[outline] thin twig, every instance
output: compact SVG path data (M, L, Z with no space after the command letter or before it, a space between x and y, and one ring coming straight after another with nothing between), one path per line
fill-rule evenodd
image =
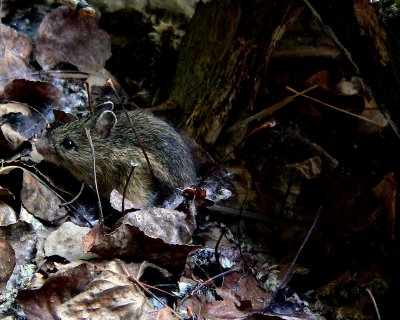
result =
M107 82L108 84L114 92L126 116L130 126L133 132L135 137L138 144L141 149L147 163L150 173L152 177L153 181L156 181L155 175L146 151L142 142L140 136L136 130L130 117L129 114L125 108L121 98L118 94L110 78Z
M77 200L79 198L83 191L84 187L84 183L82 183L80 190L76 196L69 201L62 203L58 206L62 207L67 206L71 204Z
M93 103L92 100L91 91L88 81L85 81L85 83L88 99L88 108L90 113L93 113L94 111Z
M203 282L200 284L194 286L190 293L189 293L183 298L182 299L180 303L182 304L188 297L194 294L194 292L199 290L203 287L208 285L214 282L214 280L219 279L217 278L223 277L232 273L237 272L239 272L243 269L241 268L234 268L236 269L231 269L221 273L215 276L210 278L204 282Z
M359 115L353 113L343 109L334 106L317 99L299 92L294 89L290 87L286 86L287 90L300 95L303 97L320 104L331 108L339 112L341 112L357 118L373 124L383 128L386 125L382 125L382 124L375 121Z
M101 201L98 189L97 181L96 168L95 150L94 147L90 133L90 129L85 128L85 130L92 152L93 163L93 167L94 183L97 196L98 200L99 212L99 216L100 224L102 225L104 222L104 217L102 209Z
M215 255L216 262L218 265L220 269L221 272L222 270L222 268L220 263L219 260L220 253L219 252L219 246L223 237L226 233L227 232L227 228L224 226L223 225L221 232L221 233L216 243L214 251Z
M308 0L302 0L305 4L310 10L314 17L325 32L325 33L329 35L342 52L347 58L350 63L352 64L356 71L357 76L361 74L357 65L353 60L351 54L344 46L337 37L336 35L330 27L323 22L321 17L317 11L311 4Z
M317 224L319 222L323 207L321 206L318 211L315 218L313 223L309 230L298 251L295 257L291 263L286 273L279 286L276 290L274 294L264 311L267 312L272 311L276 299L281 290L286 287L293 274L293 271L299 257L303 250L311 235L314 231Z
M131 178L137 165L131 162L131 169L125 184L123 193L122 204L122 215L126 214L125 213L125 201L127 189Z
M288 104L292 101L297 97L301 96L301 94L308 92L317 88L318 86L319 85L315 85L309 88L308 88L300 93L296 93L295 95L286 97L286 98L273 105L254 115L249 117L242 121L234 125L227 130L227 133L231 133L237 130L242 126L246 126L251 122L255 120L259 120L263 118L272 114Z
M34 177L34 178L42 184L46 186L61 200L65 202L66 200L59 192L65 192L51 183L48 178L39 171L36 166L35 166L14 165L14 167L21 168L30 172ZM78 216L74 213L76 212L82 218L87 222L90 227L93 227L93 225L81 211L77 208L72 205L70 205L71 208L76 211L72 211L71 212L75 217ZM31 168L36 171L35 172L34 174L30 168Z
M379 310L375 299L370 289L367 288L366 290L373 304L377 318L377 320L381 320L381 318Z
M174 315L183 320L183 317L181 316L175 311L170 307L163 302L149 290L145 287L149 285L146 285L144 284L131 275L130 274L126 267L122 263L118 264L121 266L129 280L136 284L138 286L144 291L148 293L150 295L162 305L170 310ZM158 288L152 287L152 288L162 292L166 293L166 292Z

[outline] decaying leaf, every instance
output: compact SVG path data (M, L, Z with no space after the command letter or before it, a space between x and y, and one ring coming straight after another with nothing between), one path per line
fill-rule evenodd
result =
M25 116L29 116L31 113L31 112L28 106L25 104L17 102L13 101L15 102L12 102L0 103L0 117L6 114L13 113L20 113Z
M15 30L1 23L1 37L2 41L0 41L0 92L8 81L7 79L10 79L18 77L30 77L30 75L33 71L29 66L27 62L32 50L32 46L28 38L19 33Z
M272 189L273 194L276 199L280 199L277 204L280 208L276 211L283 213L286 217L291 218L295 214L293 209L295 208L298 198L301 193L304 181L317 178L322 173L324 162L319 156L315 156L303 161L284 165L281 169L279 176L275 179L275 183ZM284 210L281 209L282 203L285 205Z
M0 227L7 226L13 224L15 224L17 221L17 217L16 213L13 208L6 203L0 200Z
M375 100L372 97L369 101L365 99L365 108L361 115L362 116L373 121L379 125L374 124L366 121L360 121L358 128L358 132L366 134L370 134L382 129L388 125L388 121L379 108Z
M60 219L66 215L67 211L62 207L60 207L61 201L57 195L53 192L45 185L33 174L23 169L23 177L21 195L21 200L23 205L27 210L29 212L38 218L49 221L55 221Z
M36 217L48 221L55 221L60 219L66 215L67 211L63 208L59 207L61 203L60 199L35 175L25 169L15 166L9 166L0 170L0 175L6 175L15 170L21 170L23 174L22 181L22 187L20 196L22 204L26 209L30 213Z
M0 293L1 291L1 283L7 282L8 279L11 275L14 269L15 263L16 265L15 253L11 245L6 240L0 239L0 253L1 251L0 260Z
M126 271L129 267L117 262L111 262L104 265L85 263L59 271L50 277L40 290L26 290L19 293L17 300L22 306L29 319L101 319L148 319L148 313L154 310L148 303L144 294L130 278Z
M21 146L23 142L27 140L25 136L18 132L12 129L12 127L8 124L3 124L0 128L0 138L1 142L0 143L4 145L4 147L8 149L9 150L15 151Z
M4 99L16 101L26 103L31 106L38 108L50 105L58 105L62 97L62 91L51 83L44 81L35 81L23 79L15 79L6 85L4 89Z
M192 221L188 222L185 214L176 210L168 209L153 208L129 213L121 219L111 232L104 232L98 227L90 231L85 238L83 244L84 250L99 254L104 257L123 257L129 261L150 261L167 269L182 270L188 253L198 248L198 246L190 245L193 228Z
M61 62L67 62L77 67L82 71L96 71L102 69L106 61L111 55L111 44L109 35L98 27L95 17L75 14L68 7L60 7L48 14L43 20L39 28L36 40L36 58L39 64L46 70L50 69Z
M85 253L81 248L82 238L88 233L90 229L86 227L81 227L76 225L71 222L65 222L56 230L49 235L45 241L44 246L45 255L48 256L56 255L64 258L70 261L83 260L99 257L95 254L91 253Z

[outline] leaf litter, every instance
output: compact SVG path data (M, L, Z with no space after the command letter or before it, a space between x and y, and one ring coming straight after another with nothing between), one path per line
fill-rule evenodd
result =
M55 193L55 185L49 181L54 168L49 168L50 176L48 181L23 161L15 161L12 155L42 132L49 121L66 122L88 112L85 80L89 83L90 91L108 100L111 94L104 82L112 75L104 67L111 55L110 35L99 28L94 16L84 16L68 7L59 7L48 14L42 21L36 36L34 53L30 40L6 25L0 25L6 40L1 43L0 96L3 101L0 107L0 149L4 165L0 170L0 246L3 253L0 262L0 314L22 314L30 319L115 319L120 318L143 319L175 318L210 319L325 319L318 314L323 303L339 289L347 295L352 290L363 290L367 282L379 292L385 292L388 283L373 274L380 272L379 267L365 266L357 278L346 271L308 294L322 297L308 299L280 285L313 218L314 208L303 210L312 185L329 177L339 161L315 144L302 137L300 131L284 132L276 139L305 147L308 152L307 157L292 159L275 167L276 173L270 174L264 167L258 177L239 159L227 164L228 173L214 170L196 187L191 187L161 208L137 208L126 200L122 211L122 195L115 193L110 202L110 226L101 225L93 216L82 211L92 211L85 202L88 198L94 203L91 191L78 195L77 189L69 188L67 179L56 182L64 196ZM373 185L365 181L349 181L336 177L327 201L335 204L331 208L333 219L321 223L351 229L339 232L339 241L348 241L351 230L368 232L383 216L388 236L395 238L397 184L392 172ZM313 84L317 81L326 92L343 95L345 83L332 88L324 69L307 80ZM371 98L366 96L363 114L383 126L387 124ZM204 167L217 165L199 146L196 156ZM64 65L75 67L78 72L66 73L63 80L51 73ZM314 105L300 112L322 119L327 116ZM335 311L337 315L355 314L355 308L346 305ZM267 225L257 222L266 218L277 223L278 234ZM377 126L359 126L357 130L364 134L376 132ZM65 205L63 198L73 193L79 196L73 204ZM292 278L301 277L302 264L295 264ZM271 314L264 308L277 296L277 303ZM220 210L227 209L228 218L215 215L214 206ZM269 208L269 217L260 213L260 203ZM357 300L359 310L368 305L368 299ZM39 73L30 64L33 60L40 66ZM338 202L344 190L349 190L347 197ZM288 248L272 247L274 241ZM319 254L329 256L328 248ZM274 256L274 250L280 251L280 257Z

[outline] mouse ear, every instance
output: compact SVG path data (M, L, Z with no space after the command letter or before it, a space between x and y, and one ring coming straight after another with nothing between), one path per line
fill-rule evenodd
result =
M108 110L101 113L96 122L96 129L102 138L104 138L108 137L110 133L112 128L114 127L117 122L117 118L114 112Z

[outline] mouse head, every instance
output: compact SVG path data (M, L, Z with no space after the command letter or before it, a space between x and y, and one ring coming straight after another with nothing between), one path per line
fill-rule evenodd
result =
M114 112L109 109L100 113L91 114L78 120L73 121L54 129L48 131L37 141L36 146L37 150L46 160L62 166L69 169L76 164L82 164L82 168L92 160L92 151L85 129L88 129L96 150L98 145L101 149L106 145L109 137L117 122L117 118Z

